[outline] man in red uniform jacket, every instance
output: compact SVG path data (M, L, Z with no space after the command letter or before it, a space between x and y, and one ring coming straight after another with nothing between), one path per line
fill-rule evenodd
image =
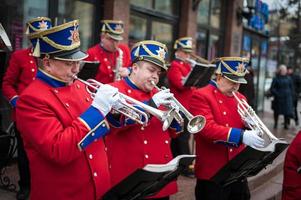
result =
M189 102L191 98L192 92L194 88L192 87L188 87L184 86L183 80L188 76L195 64L190 58L190 55L192 51L192 37L183 37L176 40L174 45L175 53L175 60L173 60L167 74L170 89L172 93L174 93L176 99L186 108L188 108ZM189 142L190 134L186 129L183 133L178 137L172 139L171 143L171 147L173 154L173 156L177 156L183 154L190 154ZM193 175L191 170L188 165L187 168L182 175L189 176Z
M15 109L17 101L19 96L26 87L35 79L37 71L37 65L35 57L33 55L33 49L31 45L29 48L14 51L10 58L8 67L5 74L3 78L2 87L3 94L13 107L13 121L15 121ZM21 200L23 199L27 199L30 189L30 175L28 163L28 159L24 149L22 140L18 131L15 125L14 129L17 137L18 164L19 176L20 177L19 184L20 189L17 194L17 199ZM27 22L27 33L30 34L51 28L52 27L51 20L46 17L37 17Z
M24 141L24 146L28 156L31 175L31 185L30 200L51 200L55 199L62 200L80 200L84 199L91 200L101 199L103 194L111 187L106 152L102 137L108 132L109 127L104 118L110 110L112 105L118 100L116 94L118 90L108 85L100 87L92 100L83 83L74 80L74 76L79 72L79 62L88 56L79 50L80 44L78 29L78 20L72 21L32 35L35 41L35 51L40 53L40 66L36 78L22 93L19 98L16 109L16 118L18 128Z
M106 144L108 148L108 156L112 181L112 185L115 185L137 169L142 168L147 164L165 164L173 159L170 148L170 137L168 131L162 131L162 122L153 116L146 127L143 127L139 124L127 119L117 121L108 116L108 120L113 125L110 133L106 138ZM162 69L166 70L165 61L165 55L167 50L164 44L154 41L143 41L136 44L131 51L133 63L132 68L132 72L130 76L118 82L112 83L113 86L118 88L120 92L125 94L147 104L157 108L161 105L166 105L172 103L171 97L173 96L168 89L158 92L151 82L158 83L160 74ZM169 195L173 194L177 192L177 186L175 180L166 186L151 199L169 199ZM171 126L173 134L182 131L182 127L174 121Z
M284 164L284 172L283 183L282 196L282 200L293 200L300 199L301 195L301 133L300 131L291 143L287 151Z
M245 97L238 92L239 86L246 83L244 77L247 72L245 66L248 60L238 57L223 57L216 60L216 80L212 80L208 85L202 88L195 90L190 101L190 110L193 115L202 114L206 119L206 124L202 130L195 135L196 147L196 156L195 171L197 179L195 194L197 200L202 199L219 200L250 199L249 189L246 180L242 182L235 182L226 188L222 188L210 180L219 170L244 149L246 145L257 148L261 148L264 144L264 140L257 135L257 131L249 130L243 130L246 128L237 110L237 102L233 95L233 91L237 94L238 98L245 99Z
M123 23L122 21L110 20L101 20L101 27L100 43L90 48L89 48L87 52L89 56L86 60L89 61L100 61L99 67L95 79L102 83L110 83L124 77L128 76L130 70L128 68L130 65L130 52L128 46L124 44L118 43L123 39L121 35L124 32Z

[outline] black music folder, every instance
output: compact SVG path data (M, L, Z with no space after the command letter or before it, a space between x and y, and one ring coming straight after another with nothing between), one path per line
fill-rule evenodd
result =
M172 160L166 164L150 164L146 165L143 169L138 169L116 185L103 196L103 200L137 200L143 199L146 197L154 195L158 192L166 185L177 178L180 174L194 159L196 155L179 155Z
M260 172L264 168L269 164L271 164L276 157L287 148L289 144L283 140L275 140L266 147L261 149L255 149L248 146L240 153L234 158L230 161L210 179L219 185L225 187L229 185L234 182L242 180L248 177L254 176Z
M215 70L215 65L213 64L207 64L197 63L186 79L184 85L184 86L188 86L190 87L192 86L197 87L199 88L204 86L207 85L213 74Z
M80 66L80 71L77 76L81 79L85 80L90 79L95 79L95 77L98 71L98 69L100 62L98 61L81 61Z

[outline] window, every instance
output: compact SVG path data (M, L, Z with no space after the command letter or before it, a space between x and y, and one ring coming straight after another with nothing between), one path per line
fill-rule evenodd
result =
M58 13L58 21L61 23L65 21L69 21L77 19L79 19L79 24L80 24L79 28L81 43L81 49L83 50L87 50L90 45L91 47L91 38L93 38L93 31L95 6L94 4L84 1L76 0L78 1L68 0L59 0Z
M198 24L196 42L197 40L197 54L202 57L210 60L223 54L222 49L222 31L220 22L221 14L221 0L202 0L199 4L197 18L197 22Z
M142 40L146 40L150 39L159 41L167 45L168 49L171 49L174 38L177 31L179 1L177 0L141 0L130 0L131 5L130 22L129 42L130 46L131 46L138 41ZM170 53L167 55L171 55Z

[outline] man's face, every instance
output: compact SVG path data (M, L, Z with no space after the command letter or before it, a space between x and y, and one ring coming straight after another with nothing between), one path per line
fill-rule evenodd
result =
M116 51L118 47L119 41L117 40L112 39L111 37L106 34L101 34L101 42L104 48L109 51L111 52L115 52Z
M176 56L181 59L184 60L190 59L190 52L186 52L180 49L176 51Z
M158 66L152 63L145 61L140 61L138 62L133 64L132 72L130 76L130 78L135 84L138 88L146 92L150 92L154 87L155 86L151 83L154 82L156 85L159 81L159 77L161 73L161 67Z
M217 78L217 85L220 91L227 96L233 96L232 92L237 92L239 88L240 84L241 83L236 83L232 81L229 80L221 75L218 75Z
M44 58L43 61L43 65L46 72L58 79L62 81L68 83L66 84L71 84L74 80L73 75L77 74L79 72L80 62L78 61L64 61L52 59Z

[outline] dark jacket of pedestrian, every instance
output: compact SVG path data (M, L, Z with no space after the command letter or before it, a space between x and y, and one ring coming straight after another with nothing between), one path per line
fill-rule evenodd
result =
M293 116L293 85L292 81L290 77L286 75L282 75L278 74L273 80L272 82L271 89L270 89L274 99L272 103L272 109L279 115L283 114L284 115L289 116Z

